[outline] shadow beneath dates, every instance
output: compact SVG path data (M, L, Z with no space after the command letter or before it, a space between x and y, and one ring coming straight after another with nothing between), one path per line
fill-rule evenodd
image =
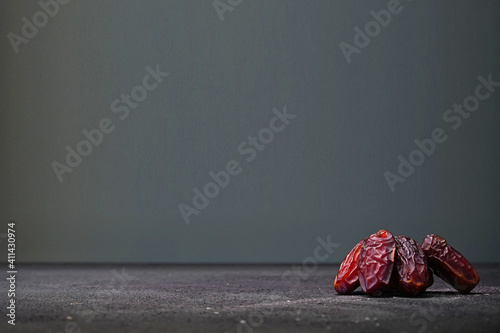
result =
M390 293L392 292L387 292L380 296L372 296L366 295L362 290L358 290L353 292L348 295L336 295L341 297L350 296L361 296L375 298L419 298L423 299L430 298L449 297L454 296L466 296L479 295L483 295L483 293L477 292L472 292L468 294L461 294L455 291L426 291L422 294L415 296L405 296L396 292Z
M458 292L454 291L425 291L425 292L419 295L415 296L406 296L399 294L395 293L388 297L409 298L425 299L432 298L437 298L463 296L467 297L468 296L478 295L482 295L483 293L472 292L468 294L462 294Z
M427 298L438 297L459 296L466 296L479 295L483 295L483 293L479 292L471 292L467 294L462 294L456 291L427 291L422 294L418 296L415 297L420 298Z

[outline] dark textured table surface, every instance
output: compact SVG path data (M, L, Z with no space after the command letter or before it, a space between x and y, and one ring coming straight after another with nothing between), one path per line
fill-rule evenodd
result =
M280 265L20 265L17 278L16 309L16 327L7 324L6 302L2 301L0 332L244 332L484 332L500 332L500 264L477 264L476 268L481 277L481 283L468 295L461 295L437 278L435 283L423 296L415 298L392 297L372 298L357 292L353 295L341 296L334 292L332 282L339 266L325 265L304 270L302 266ZM6 295L7 282L3 281L2 294Z

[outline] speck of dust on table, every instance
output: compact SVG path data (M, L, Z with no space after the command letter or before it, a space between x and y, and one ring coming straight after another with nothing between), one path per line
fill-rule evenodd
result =
M337 295L332 287L339 265L321 265L300 275L295 275L292 265L58 265L20 265L18 277L17 310L16 326L7 324L6 307L1 307L0 332L42 332L46 333L109 332L333 332L500 332L500 264L473 264L482 280L469 295L462 295L439 279L421 296L412 298L391 296L377 298L365 296L359 288L351 295Z

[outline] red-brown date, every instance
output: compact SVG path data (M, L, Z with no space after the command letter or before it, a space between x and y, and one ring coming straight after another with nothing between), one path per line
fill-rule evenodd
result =
M448 244L442 237L432 234L426 236L422 243L422 249L427 257L429 266L430 266L436 275L452 286L461 293L465 294L470 292L479 282L480 278L476 271L473 267L463 255Z
M370 235L363 243L358 264L358 274L361 287L366 294L373 296L380 296L385 291L389 289L394 266L396 248L394 239L392 234L385 230L381 230L375 234Z
M399 281L397 289L402 295L409 296L415 296L424 292L431 282L432 276L427 267L427 260L423 251L415 240L406 236L395 236L396 246L396 269Z
M357 288L359 287L358 268L358 263L364 239L355 245L347 255L341 264L338 272L335 278L334 283L334 288L338 294L349 294Z

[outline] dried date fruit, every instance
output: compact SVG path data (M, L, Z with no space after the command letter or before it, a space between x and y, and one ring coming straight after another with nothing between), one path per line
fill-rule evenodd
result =
M427 267L427 260L423 251L415 240L406 236L395 236L396 248L396 265L395 269L397 272L398 280L398 290L402 295L409 296L415 296L425 291L431 281L432 278Z
M462 293L469 293L480 281L479 275L465 257L448 244L443 238L433 234L427 235L421 246L411 238L406 236L400 236L394 237L389 231L381 230L355 245L344 259L334 280L334 287L338 294L349 294L360 286L366 294L373 296L379 296L386 292L398 291L403 296L415 296L421 294L434 283L433 273Z
M429 266L430 266L436 275L452 286L461 293L465 294L468 293L479 283L480 279L479 275L473 267L463 255L448 244L446 240L439 236L433 234L429 234L425 238L422 243L421 247L427 257Z
M367 239L364 240L359 259L358 268L358 274L361 287L366 294L373 296L380 296L384 291L388 290L393 272L396 248L394 239L392 234L385 230L381 230L374 234L370 235Z
M338 294L349 294L357 288L359 287L358 268L358 263L361 250L364 240L362 240L355 245L347 255L341 264L338 272L335 278L334 283L334 288Z
M428 263L428 269L429 277L427 285L427 289L428 288L433 285L434 282L433 273L431 268ZM426 255L427 263L428 261L427 257Z

